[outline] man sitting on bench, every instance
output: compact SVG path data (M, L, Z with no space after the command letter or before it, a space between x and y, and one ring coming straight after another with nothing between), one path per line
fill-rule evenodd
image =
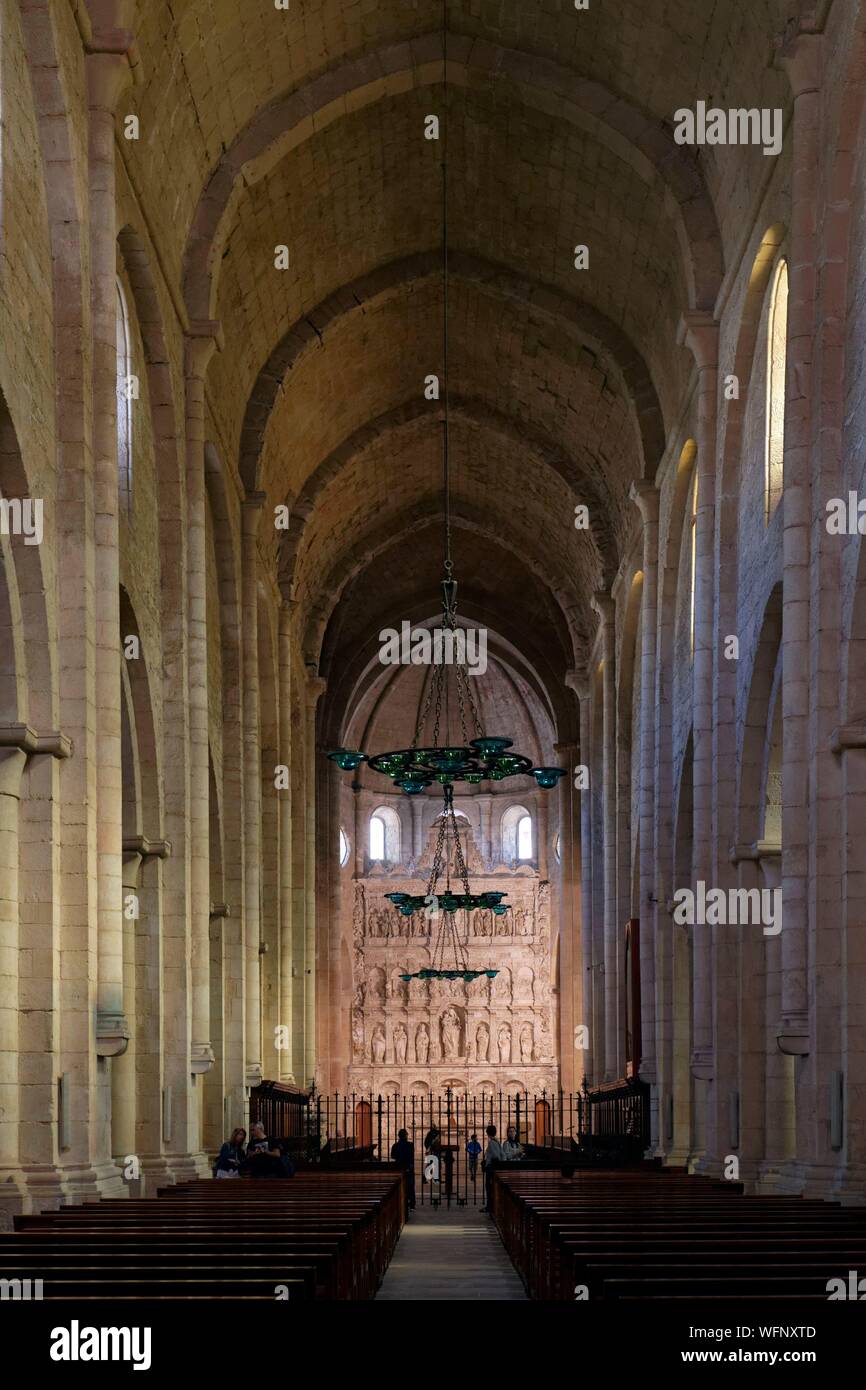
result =
M251 1125L250 1138L244 1163L241 1170L243 1175L258 1178L280 1178L293 1175L285 1169L282 1152L276 1140L268 1140L264 1127L259 1121Z

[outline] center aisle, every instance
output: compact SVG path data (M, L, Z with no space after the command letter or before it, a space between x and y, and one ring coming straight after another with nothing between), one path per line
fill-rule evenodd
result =
M475 1207L440 1209L418 1207L404 1227L376 1299L391 1301L478 1301L527 1301L526 1291L502 1244L492 1220Z

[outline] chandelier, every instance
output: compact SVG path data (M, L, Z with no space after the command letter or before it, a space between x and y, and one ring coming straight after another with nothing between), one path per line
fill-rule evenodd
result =
M456 979L473 980L481 975L496 976L496 969L471 970L466 942L459 938L455 913L486 909L499 916L510 910L501 892L472 893L453 803L455 784L474 786L531 774L541 789L553 788L567 771L560 767L534 766L531 759L514 750L511 737L487 734L482 729L465 659L465 634L457 625L457 587L451 553L448 357L448 268L446 151L443 139L442 184L443 302L443 408L444 577L442 581L442 628L437 649L442 659L435 660L410 747L369 755L361 750L339 747L327 750L327 756L344 771L354 771L363 763L388 778L403 794L417 796L435 784L442 787L443 806L427 895L392 893L386 895L404 917L422 911L438 919L439 929L431 967L400 977L404 980ZM462 742L450 740L451 685L454 690ZM451 875L452 856L460 886L452 889ZM429 741L424 738L432 714L433 725ZM444 868L445 889L436 891ZM452 683L445 676L453 669ZM441 738L444 713L445 737Z

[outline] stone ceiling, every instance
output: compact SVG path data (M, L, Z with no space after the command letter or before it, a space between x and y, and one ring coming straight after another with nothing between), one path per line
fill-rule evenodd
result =
M704 148L698 156L672 141L673 112L702 98L723 105L788 105L786 81L773 64L774 44L797 0L595 0L582 12L568 0L468 0L448 4L444 71L441 0L292 0L287 13L268 0L147 0L136 35L143 76L127 104L141 116L142 137L129 152L130 175L144 203L161 208L160 257L194 321L219 320L224 348L210 363L208 393L222 444L245 486L293 509L289 535L265 537L266 554L286 595L295 598L308 662L363 671L388 583L392 622L435 604L436 565L417 557L422 542L438 553L442 410L423 396L423 377L442 370L442 156L446 143L423 140L424 116L438 113L447 139L449 343L455 514L463 589L508 641L546 650L553 684L581 661L594 624L590 593L613 578L635 519L627 494L632 479L653 473L678 413L691 365L676 332L683 311L712 308L765 162L759 149ZM590 507L591 532L574 531L574 506ZM574 269L573 247L589 245L590 270ZM289 246L290 267L274 270L274 247ZM481 564L499 568L498 588Z

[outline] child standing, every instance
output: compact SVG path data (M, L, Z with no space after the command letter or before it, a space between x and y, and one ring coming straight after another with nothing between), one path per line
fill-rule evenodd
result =
M478 1163L482 1150L476 1134L474 1132L466 1146L468 1158L469 1174L473 1182L476 1180L477 1176Z

